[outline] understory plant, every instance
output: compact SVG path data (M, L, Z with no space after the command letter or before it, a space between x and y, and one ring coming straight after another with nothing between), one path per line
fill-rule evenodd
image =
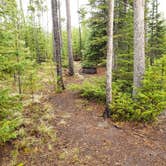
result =
M146 72L144 78L142 82L142 86L141 88L137 90L137 94L134 98L131 93L123 91L125 90L122 91L123 82L117 80L117 81L113 82L113 100L111 106L110 104L111 116L113 120L124 121L134 121L147 122L151 122L157 119L157 118L166 108L166 66L163 64L166 64L166 57L164 57L159 60L156 61L154 65L149 67ZM70 86L71 89L79 91L82 97L99 101L105 102L105 79L104 77L102 78L95 78L87 80L81 85L74 85Z
M15 95L10 94L8 90L0 90L0 144L4 143L8 141L17 137L18 136L18 132L17 130L19 126L20 126L22 122L21 117L21 104L18 96L13 96Z

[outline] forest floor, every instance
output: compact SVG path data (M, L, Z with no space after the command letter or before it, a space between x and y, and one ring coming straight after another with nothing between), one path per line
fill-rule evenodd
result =
M47 86L40 101L31 105L26 107L24 111L24 124L22 127L26 131L22 131L22 138L17 139L12 142L0 147L0 166L8 166L12 165L23 166L82 166L84 165L91 166L166 166L166 116L161 116L159 121L152 125L139 124L119 122L119 123L112 122L111 120L104 121L101 116L104 109L104 105L91 101L87 101L86 99L80 98L79 94L67 89L62 93L58 94L55 93L52 87ZM69 84L72 83L76 83L80 84L86 78L103 75L105 70L99 68L99 73L93 76L85 75L81 75L77 72L75 78L66 77L65 82ZM79 64L76 62L76 69L79 70Z

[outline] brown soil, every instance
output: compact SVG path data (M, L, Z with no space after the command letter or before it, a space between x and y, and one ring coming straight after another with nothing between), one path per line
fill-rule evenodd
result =
M66 90L60 94L49 93L41 102L39 106L40 108L38 113L32 111L25 114L26 118L36 117L36 119L32 124L25 126L27 133L37 141L30 142L32 145L28 147L24 146L17 148L17 155L13 155L16 145L18 145L18 140L15 140L15 143L6 145L0 149L0 166L7 166L12 165L12 160L15 165L21 164L27 166L84 166L82 165L91 166L146 166L166 166L166 122L164 118L156 124L150 125L126 123L115 123L110 120L106 121L101 117L104 107L101 103L97 103L88 101L79 97L77 93ZM56 134L57 140L53 141L48 137L42 137L38 132L32 131L33 126L37 125L42 121L53 127L53 130ZM44 108L46 104L51 106L51 114L47 111L50 115L52 117L44 121L43 115L46 115ZM80 83L80 79L75 78L74 82ZM104 73L104 69L100 69L100 73ZM67 79L66 82L71 83L71 79ZM42 139L41 145L37 142ZM13 156L16 156L16 161L14 161ZM10 156L10 152L12 152Z

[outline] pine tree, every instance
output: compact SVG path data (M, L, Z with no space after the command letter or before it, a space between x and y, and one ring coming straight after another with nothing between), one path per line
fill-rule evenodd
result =
M114 81L120 82L119 83L122 91L126 91L130 93L131 93L132 89L133 79L133 46L133 38L134 34L133 29L133 9L132 5L128 2L127 1L123 1L115 0L115 6L114 27L114 54L113 61L114 77Z
M98 1L93 0L89 0L89 5L90 11L89 9L90 15L90 17L88 21L89 33L89 37L86 49L84 53L84 57L83 66L86 67L94 67L98 64L101 59L106 58L106 52L107 48L106 47L108 38L107 36L108 18L108 5L107 5L105 0L96 0Z
M46 12L46 6L43 0L31 0L29 1L28 10L28 23L24 28L24 34L26 45L26 46L30 48L30 49L33 54L33 59L35 58L38 63L40 63L46 61L46 59L48 52L48 46L47 41L46 43L48 37L42 27L42 18L43 16Z
M164 24L164 20L162 18L158 8L159 8L159 4L158 0L152 0L149 5L150 5L149 11L148 31L148 54L150 65L153 65L155 59L159 58L166 52L165 45L166 30L166 26Z

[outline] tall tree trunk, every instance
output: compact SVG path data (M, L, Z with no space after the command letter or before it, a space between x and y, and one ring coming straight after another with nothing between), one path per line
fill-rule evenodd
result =
M67 23L67 27L68 41L68 51L69 65L69 75L72 75L70 76L74 75L74 69L73 58L72 43L72 36L71 25L71 21L70 6L70 0L66 0L66 9Z
M145 28L145 53L147 51L146 48L147 50L148 42L148 0L145 0L145 22L144 20Z
M77 0L78 12L78 17L79 31L79 54L81 55L79 55L82 59L82 39L81 26L80 19L79 6L80 8L79 4L79 0Z
M60 31L59 27L58 14L58 5L57 0L52 0L52 11L53 27L53 41L54 45L53 43L54 54L56 62L56 66L57 80L57 86L58 90L63 90L65 89L63 81L62 70L61 54L60 43L60 37L59 33L60 35L59 29Z
M61 51L63 46L62 35L62 31L61 18L61 2L62 1L58 0L58 10L59 22L60 36L60 43Z
M39 42L40 38L39 40L39 35L41 27L41 16L40 11L38 11L37 16L38 19L36 23L37 26L36 31L36 36L35 34L36 38L35 36L36 40L36 44L37 58L37 62L40 64L42 62L41 57L41 52L39 46Z
M113 29L114 13L114 0L110 0L109 3L109 24L108 37L109 37L108 41L107 58L107 63L106 80L106 109L104 113L104 117L106 118L110 117L110 105L112 101L112 75L113 61L112 63L113 57L113 52L114 54L113 45Z
M18 22L18 18L17 17L17 22L15 23L17 28L16 31L17 29L16 34L16 44L15 42L16 46L16 59L18 65L20 62L20 57L19 59L20 53L19 54L20 50L20 46L19 42L20 38L20 26ZM17 73L18 87L18 91L21 96L22 93L22 89L21 76L21 72L20 68L17 69Z
M119 1L117 0L115 0L114 9L115 7L114 11L115 9L114 14L114 18L117 20L115 21L114 22L114 35L118 35L119 33L119 22L120 8ZM113 45L114 44L113 48L114 48L113 63L113 70L117 70L118 67L117 64L118 51L119 45L119 39L117 38L115 38L114 41Z
M22 18L23 19L23 23L25 26L25 17L22 3L22 0L19 0L20 9Z
M142 81L145 70L145 40L144 17L144 7L145 3L144 0L134 0L134 81L133 96L135 96L139 87L141 87L141 81Z

